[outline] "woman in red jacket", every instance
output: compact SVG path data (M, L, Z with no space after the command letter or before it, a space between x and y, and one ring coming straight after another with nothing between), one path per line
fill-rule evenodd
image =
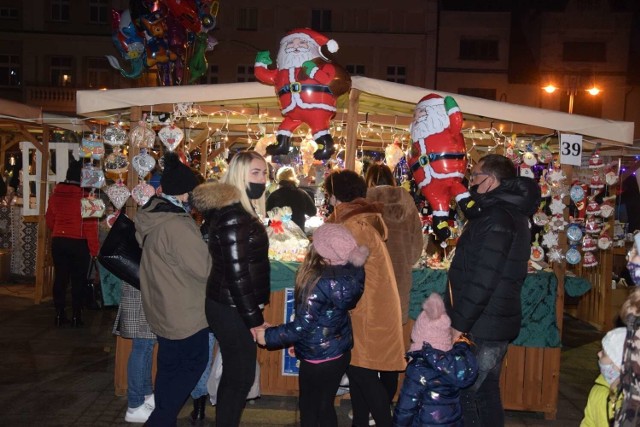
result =
M83 219L81 215L81 200L85 195L85 190L80 185L82 162L72 160L67 171L65 181L57 184L49 198L48 207L46 213L46 223L52 234L52 245L51 249L55 270L55 276L53 288L53 296L56 312L55 322L56 326L61 326L68 322L65 313L65 299L67 284L70 279L72 286L72 326L77 327L82 326L81 311L82 307L83 287L87 277L91 257L97 256L99 250L98 231L98 220L94 218L90 219Z

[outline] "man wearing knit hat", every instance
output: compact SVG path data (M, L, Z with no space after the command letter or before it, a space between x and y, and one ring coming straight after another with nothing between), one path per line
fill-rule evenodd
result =
M190 193L197 184L195 176L189 167L183 164L175 153L168 153L164 158L164 168L161 180L162 191L159 196L153 196L136 214L136 237L142 248L142 256L140 264L140 286L144 311L151 329L157 336L158 344L157 371L155 387L155 408L145 424L152 427L174 425L184 402L193 389L205 368L208 358L208 325L204 310L206 284L211 265L211 259L198 227L188 211L187 201Z
M329 133L330 121L336 114L336 98L342 93L333 93L329 86L336 78L337 69L335 65L330 63L321 49L325 48L330 54L338 51L338 43L309 28L297 28L289 32L280 42L280 48L277 58L277 70L267 69L273 62L268 51L258 52L255 63L255 76L261 82L275 86L284 119L280 125L276 136L277 145L267 146L268 155L281 155L289 153L292 133L304 122L308 125L319 148L313 155L318 160L328 159L334 152L332 135Z

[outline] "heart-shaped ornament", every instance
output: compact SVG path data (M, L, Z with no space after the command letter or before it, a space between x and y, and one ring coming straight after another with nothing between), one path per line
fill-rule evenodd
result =
M163 128L158 132L158 136L161 141L169 151L174 151L177 146L181 143L184 137L184 132L179 128L172 124Z
M129 135L129 139L132 146L136 146L142 148L153 148L155 141L156 134L144 121L140 121L134 129L132 129Z
M131 191L131 196L134 200L139 206L143 206L154 194L155 196L155 191L154 187L144 182L141 182L133 188L132 193Z
M124 144L126 140L127 136L126 131L116 124L112 124L104 130L103 135L104 142L110 145L115 146L119 146Z
M116 209L119 210L122 208L132 193L120 179L116 183L108 187L105 192Z
M146 149L142 149L140 153L133 157L132 161L132 165L134 169L140 178L143 179L146 177L149 172L153 170L156 164L155 159L151 155L147 153Z

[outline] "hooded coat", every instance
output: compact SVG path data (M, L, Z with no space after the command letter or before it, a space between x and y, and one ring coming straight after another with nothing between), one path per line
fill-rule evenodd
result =
M367 192L367 200L383 203L382 217L388 230L388 236L386 244L392 263L400 298L403 324L407 323L409 315L410 291L412 287L412 279L411 270L421 255L424 244L421 220L413 198L403 187L383 186L369 188Z
M144 311L152 331L161 337L174 340L187 338L203 329L208 327L204 309L206 282L211 266L211 259L196 223L186 211L161 197L154 196L137 212L135 220L136 230L136 238L142 249L142 256L140 264L140 286Z
M365 285L362 297L351 314L354 343L351 360L351 365L378 371L401 371L405 369L402 317L399 297L391 260L385 244L387 237L387 229L381 214L383 210L381 204L374 204L362 198L338 204L327 222L339 223L349 229L359 246L363 245L369 248L370 253L365 265Z
M249 329L264 324L262 309L270 300L270 265L268 257L269 240L265 228L258 218L247 212L240 202L240 191L235 186L222 183L206 183L194 188L192 200L194 207L202 213L208 228L208 243L209 251L214 261L207 283L207 297L219 303L235 307Z
M521 287L527 273L531 239L529 217L535 213L540 201L540 189L533 179L522 177L504 180L495 190L481 194L476 193L472 195L481 208L478 217L469 219L457 243L456 252L449 271L450 297L445 300L452 327L461 332L470 332L474 337L496 341L511 341L517 337L521 324Z

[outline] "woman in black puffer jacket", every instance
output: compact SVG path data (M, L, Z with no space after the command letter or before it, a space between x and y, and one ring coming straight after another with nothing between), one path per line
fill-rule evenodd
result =
M268 257L268 235L255 210L263 206L267 168L265 160L256 152L243 152L236 155L230 164L222 183L209 183L198 186L193 192L192 202L195 208L202 213L208 227L209 251L212 257L212 268L208 280L205 307L208 322L218 341L223 361L223 371L218 390L216 417L216 426L238 426L248 393L254 381L257 351L255 343L256 329L265 326L262 311L270 296L270 267Z

